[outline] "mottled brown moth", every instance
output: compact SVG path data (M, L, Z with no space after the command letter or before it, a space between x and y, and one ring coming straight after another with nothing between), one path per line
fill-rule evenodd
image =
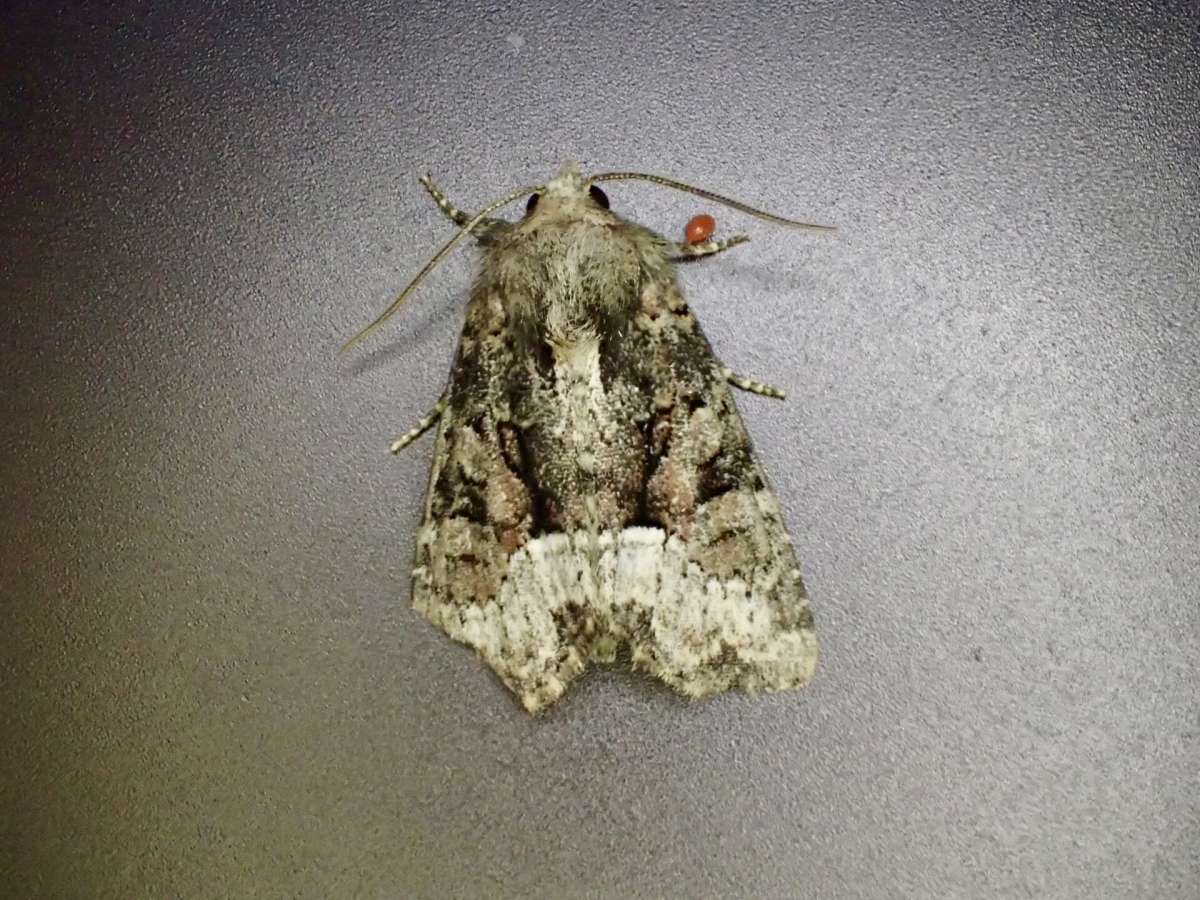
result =
M436 423L437 437L423 521L416 540L413 606L457 640L476 649L531 713L547 708L592 661L614 662L619 654L688 696L701 697L733 687L773 690L801 687L814 672L818 650L811 611L791 541L733 401L730 386L777 398L782 392L736 375L716 357L678 287L673 262L714 255L748 238L673 242L614 213L598 182L638 179L689 192L777 224L821 229L761 212L734 200L661 177L621 172L582 177L570 163L548 182L513 193L471 216L455 208L427 176L421 182L458 230L389 308L345 346L373 332L462 237L473 233L482 249L482 265L470 294L458 353L447 389L428 415L390 447L396 453ZM491 217L501 207L527 195L526 213L515 223Z

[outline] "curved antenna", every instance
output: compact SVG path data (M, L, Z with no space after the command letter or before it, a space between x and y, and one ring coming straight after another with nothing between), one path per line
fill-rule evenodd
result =
M730 207L754 217L785 226L809 230L824 231L836 230L835 226L807 223L781 217L755 208L736 200L699 188L661 176L632 172L610 172L589 177L585 183L589 184L597 181L642 180L696 195Z
M526 195L544 190L544 186L535 186L521 189L489 205L466 222L451 240L444 244L392 303L372 322L344 343L338 353L344 352L374 332L396 312L422 279L442 260L459 241L492 212Z

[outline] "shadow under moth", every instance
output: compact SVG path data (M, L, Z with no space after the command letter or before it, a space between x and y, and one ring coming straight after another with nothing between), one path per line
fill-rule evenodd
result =
M429 414L391 446L396 453L436 423L437 435L424 516L416 541L412 605L456 640L475 648L531 713L553 704L590 661L614 662L619 654L688 696L701 697L733 687L767 690L798 688L811 678L819 651L812 616L791 541L732 398L731 387L782 398L780 391L733 374L715 355L677 285L673 262L710 256L748 239L742 235L712 242L709 223L678 244L615 214L598 182L638 179L683 190L780 225L824 229L764 213L731 199L660 177L620 171L583 178L570 163L548 182L513 193L471 216L455 208L426 176L421 182L458 230L387 310L345 345L369 335L397 310L419 281L468 233L482 248L482 264L467 306L461 340L448 387ZM527 196L526 214L516 223L490 216L502 206Z

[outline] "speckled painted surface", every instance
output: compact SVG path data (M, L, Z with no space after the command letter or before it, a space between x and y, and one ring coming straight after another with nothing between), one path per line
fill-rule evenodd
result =
M609 5L262 4L257 12L192 3L4 11L3 139L0 143L0 548L0 677L0 882L11 896L510 897L1200 897L1200 215L1200 38L1190 5L1077 5L1070 14L985 4L702 4L619 13ZM408 573L429 463L428 437L394 460L384 451L439 395L455 345L473 253L453 256L382 335L340 360L336 346L375 315L451 232L414 178L428 169L465 209L551 174L563 159L672 175L840 230L833 238L790 233L644 185L612 186L613 207L672 235L705 210L753 242L683 273L690 299L716 349L736 370L786 389L788 404L747 396L739 401L802 557L824 651L815 681L801 693L692 703L623 670L592 672L546 718L530 720L483 664L410 610Z

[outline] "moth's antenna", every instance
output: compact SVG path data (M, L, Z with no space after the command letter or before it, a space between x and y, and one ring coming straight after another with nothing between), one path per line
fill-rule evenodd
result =
M382 314L343 344L338 353L342 353L374 332L396 312L422 279L446 256L455 245L489 214L521 197L544 190L544 186L535 186L521 189L489 205L464 224L455 236L444 245L440 249Z
M587 179L588 184L599 181L642 180L696 195L725 205L754 217L785 226L810 230L827 231L836 230L834 226L807 223L785 218L751 207L739 201L699 188L661 176L632 172L613 172L592 176Z

